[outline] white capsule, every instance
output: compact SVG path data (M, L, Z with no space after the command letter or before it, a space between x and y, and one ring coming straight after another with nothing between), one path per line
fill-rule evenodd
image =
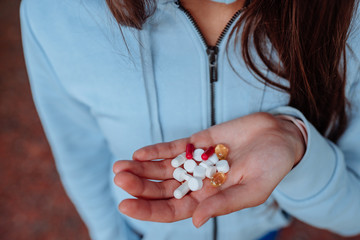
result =
M207 161L211 162L212 164L216 164L219 160L216 154L214 154L210 156Z
M196 149L193 154L193 159L195 159L197 161L202 161L201 155L205 152L204 151L203 149Z
M227 161L228 160L222 160L216 163L216 167L218 172L227 173L229 170L229 165Z
M180 199L186 195L189 191L190 190L188 185L188 181L186 181L176 189L173 194L176 199Z
M205 168L201 166L197 166L194 168L193 175L194 177L198 177L199 178L204 179L206 175L206 168Z
M188 182L189 189L193 191L197 191L200 190L203 186L203 182L201 178L200 178L195 177L191 178Z
M180 167L186 160L186 154L185 152L179 155L171 161L171 165L175 168Z
M215 166L211 166L213 167L210 167L206 169L206 173L205 174L207 178L211 178L215 175L216 171L217 170Z
M184 181L184 180L188 181L192 176L191 176L188 174L187 173L184 169L180 168L176 168L173 173L173 175L174 179L175 179L180 182Z
M191 159L192 160L186 160L184 164L184 169L189 173L193 173L194 169L197 165L195 161Z

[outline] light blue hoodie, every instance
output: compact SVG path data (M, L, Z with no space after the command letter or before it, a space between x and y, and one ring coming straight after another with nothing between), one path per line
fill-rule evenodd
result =
M199 229L194 228L190 219L172 223L156 223L140 221L124 216L117 211L117 204L129 195L113 184L112 164L118 159L130 159L135 150L146 145L182 138L209 127L212 122L220 123L255 112L264 111L293 115L305 123L308 133L308 143L306 153L302 160L283 180L264 204L227 215L218 217L218 239L257 239L272 230L286 226L290 222L289 214L309 224L345 235L360 234L360 46L358 33L350 35L349 44L354 52L348 51L347 95L352 104L349 126L337 145L324 138L298 110L286 106L290 96L262 84L249 72L241 58L236 57L230 43L229 58L241 76L235 74L226 58L225 49L228 32L218 47L217 81L213 82L213 93L209 81L209 62L204 43L184 12L171 0L159 0L155 14L147 21L142 31L122 27L128 45L125 45L119 29L107 8L104 0L23 0L21 7L21 21L25 56L35 102L47 136L51 145L61 179L67 192L87 226L93 239L139 239L139 233L147 240L193 239L202 240L212 239L213 221L209 222ZM259 64L262 71L270 78L284 83L285 81L268 72L265 67Z

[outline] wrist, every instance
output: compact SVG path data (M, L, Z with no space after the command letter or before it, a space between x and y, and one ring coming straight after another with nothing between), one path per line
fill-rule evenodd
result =
M275 118L277 118L282 124L286 130L287 134L291 135L290 136L290 139L293 144L293 148L295 153L295 159L293 167L295 167L300 161L305 153L306 148L307 144L307 133L306 128L303 122L300 120L288 115L276 115Z

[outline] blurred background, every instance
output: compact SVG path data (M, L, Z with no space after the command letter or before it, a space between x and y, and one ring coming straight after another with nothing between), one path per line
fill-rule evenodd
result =
M32 100L22 51L19 18L19 10L20 0L0 0L0 240L14 240L71 239L84 240L89 238L86 228L66 194L60 182L48 144L46 140ZM296 220L290 227L282 230L278 239L297 239L301 240L314 239L328 240L343 239L360 240L360 236L349 238L344 238L309 226Z

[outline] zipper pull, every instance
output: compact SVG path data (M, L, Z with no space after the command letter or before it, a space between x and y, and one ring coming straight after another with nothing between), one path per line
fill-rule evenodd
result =
M210 83L217 82L217 69L218 51L218 47L216 46L208 46L206 51L208 55L209 64L210 76Z

